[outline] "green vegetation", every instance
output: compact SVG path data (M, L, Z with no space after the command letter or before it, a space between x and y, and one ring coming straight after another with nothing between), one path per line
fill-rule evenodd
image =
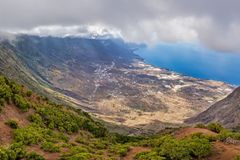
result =
M210 123L207 127L208 129L214 132L219 133L224 129L219 123Z
M26 155L26 160L44 160L46 159L42 156L37 154L38 153L32 152Z
M216 136L209 136L201 134L194 134L190 137L182 139L175 139L169 132L148 137L136 136L126 136L114 133L109 133L105 127L99 122L94 121L89 114L78 109L56 104L48 100L48 98L36 95L26 88L15 83L9 80L4 77L0 76L0 109L4 109L4 106L9 105L12 107L17 106L21 114L27 114L29 123L23 127L19 126L17 122L11 119L10 119L3 123L13 128L13 135L12 144L6 144L0 147L0 160L19 160L23 159L30 160L44 160L44 157L34 152L28 150L28 147L34 146L36 147L46 154L58 153L61 160L85 160L94 159L92 160L119 159L125 156L133 146L141 146L150 148L150 151L140 153L135 156L135 160L179 160L202 159L210 155L212 149L211 146L211 142L218 140L224 141L229 137L240 141L240 133L227 130L220 125L215 123L210 124L206 126L201 124L197 127L206 128L219 134Z
M0 151L0 159L3 160L14 160L21 159L25 158L26 154L26 151L24 147L21 143L15 143L11 145L7 148L2 148L1 146Z
M155 160L161 159L178 160L198 158L199 159L208 156L211 152L211 145L209 141L209 140L204 137L196 137L196 136L179 140L169 135L165 135L158 138L150 139L149 138L148 143L153 147L153 151L147 152L137 154L135 158L140 160L157 159Z
M15 129L19 128L18 123L16 121L12 120L8 120L8 121L4 123L13 129Z
M126 155L129 150L129 146L125 144L125 145L118 144L113 146L112 146L110 150L112 152L121 156L122 157Z
M240 155L239 155L235 157L235 160L240 160Z
M57 144L56 146L53 142L43 142L41 146L41 147L44 151L51 152L60 152L60 148Z
M26 147L34 145L46 153L61 152L62 149L69 150L67 153L61 153L59 158L64 159L106 159L103 157L109 157L109 159L118 159L118 157L125 155L128 150L125 144L118 144L117 140L122 142L125 138L124 142L131 141L127 136L123 138L123 137L108 133L107 129L100 123L95 121L86 113L80 110L56 104L48 100L48 98L41 96L33 95L32 91L11 81L4 77L0 76L0 95L1 109L4 109L4 106L8 104L12 107L17 106L20 110L20 112L28 112L30 113L27 119L30 123L24 127L19 126L16 121L10 119L4 123L12 128L13 128L13 142L8 148L6 144L5 147L0 147L0 159L7 160L9 159L14 160L20 159L33 160L42 160L45 158L34 152L28 153ZM73 135L78 135L75 139Z
M61 142L66 142L68 141L68 137L61 133L45 128L41 127L36 124L32 124L24 128L20 128L15 130L14 133L14 139L16 142L20 142L27 145L36 144L37 144L41 143L45 141L54 142L58 142L63 141Z
M140 160L166 160L166 158L159 156L159 154L157 152L153 151L149 152L142 152L136 155L135 158L135 159Z
M25 112L28 111L29 107L30 109L30 104L23 96L16 94L13 96L13 101L15 105L21 109L21 110Z
M87 117L83 113L79 112L74 112L71 110L67 109L62 106L60 106L52 104L50 104L43 106L39 107L36 109L36 113L29 118L32 122L37 124L41 126L43 125L49 128L50 129L56 129L60 131L60 132L75 133L82 129L86 130L90 132L97 137L103 137L107 134L107 130L104 128L102 124L98 123Z

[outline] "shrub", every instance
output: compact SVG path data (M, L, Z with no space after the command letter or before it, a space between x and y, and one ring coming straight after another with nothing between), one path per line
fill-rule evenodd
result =
M128 145L124 145L116 144L117 145L111 146L110 151L110 152L120 155L122 157L126 155L129 150L129 146Z
M8 120L8 121L4 123L13 129L15 129L19 128L18 123L16 121L12 120Z
M48 128L53 129L57 129L62 132L66 132L70 133L77 132L81 129L84 129L90 132L97 137L101 137L106 136L107 132L106 128L102 126L103 125L99 123L85 117L85 116L66 110L62 109L62 107L56 106L45 106L37 109L37 114L39 115L34 115L31 119L39 124L41 123L46 125Z
M26 151L23 145L23 143L15 143L11 144L8 150L9 155L9 159L15 159L13 158L17 159L21 159L25 157L26 155Z
M149 152L142 152L137 154L134 158L134 159L139 160L164 160L167 158L162 157L157 154L157 152L153 151Z
M3 160L9 160L9 158L7 152L4 148L0 148L0 159Z
M190 152L186 146L186 144L181 141L176 140L172 138L173 139L169 139L162 144L157 150L160 156L166 157L167 159L174 160L187 160L191 158L190 153Z
M33 126L34 125L23 128L20 128L14 131L14 140L18 142L22 142L27 145L34 144L38 144L38 143L43 141L44 137L44 132L45 130L39 127Z
M5 79L3 76L0 76L0 97L4 99L5 101L9 102L11 98L12 94L12 91L10 87L7 83L6 77Z
M0 148L0 159L3 160L12 160L23 159L25 157L26 153L26 152L22 144L20 143L15 143L11 145L10 144L9 148Z
M26 95L27 97L31 97L32 93L32 92L33 91L30 90L26 91Z
M186 146L190 152L190 155L194 156L192 157L197 157L199 159L208 155L211 153L211 145L209 141L205 138L201 138L195 137L197 138L191 138L184 140L184 142L186 145Z
M12 81L8 83L10 84L9 85L13 94L20 94L22 89L22 86L19 85Z
M65 160L87 160L92 159L93 155L89 153L77 153L77 154L66 156L64 158L64 156L60 159Z
M37 154L38 153L32 152L28 154L27 153L26 160L44 160L46 159L42 156Z
M210 123L207 127L208 129L214 132L219 133L220 133L220 130L221 132L224 128L218 123Z
M33 124L24 128L20 128L15 130L14 133L14 140L17 142L22 142L22 143L27 145L36 144L46 141L53 142L64 141L64 142L68 141L68 139L65 135L58 133L55 132L51 130L41 127L35 124Z
M235 158L235 160L240 160L240 155L237 155Z
M194 138L206 139L210 142L212 142L218 140L218 137L217 136L207 135L206 135L202 133L194 133L194 135L193 133L191 137Z
M57 107L49 106L44 106L46 107L39 108L37 111L37 112L41 117L43 122L48 128L53 129L55 128L62 132L70 132L68 133L76 132L80 129L83 123L83 118L76 115L68 111L64 111L61 109Z
M60 147L51 142L44 142L41 146L41 147L44 151L51 152L60 152Z
M61 159L64 160L88 160L93 158L95 156L90 152L92 151L88 149L90 148L79 146L73 146L68 153L64 154Z
M30 103L24 98L20 95L16 94L15 96L14 94L14 104L23 111L25 112L29 110L28 109L30 108Z
M238 132L233 132L226 130L222 130L217 136L218 140L222 141L227 140L225 139L229 137L236 140L240 140L240 133Z
M157 154L161 157L163 157L170 160L182 160L186 159L186 160L194 158L201 158L206 156L210 154L211 150L211 145L209 141L209 140L204 137L198 137L201 135L196 136L196 135L192 137L183 139L182 140L178 140L168 135L158 138L158 142L157 140L154 141L158 143L155 146L155 150Z

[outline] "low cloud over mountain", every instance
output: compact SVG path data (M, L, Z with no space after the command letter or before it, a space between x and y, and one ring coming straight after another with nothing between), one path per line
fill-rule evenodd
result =
M20 1L10 0L8 1L0 0L0 16L1 22L0 26L1 30L5 30L15 32L30 30L35 33L42 34L53 34L57 35L68 32L71 34L80 34L82 31L80 26L96 24L119 31L117 35L122 35L127 41L142 42L150 44L156 43L160 41L171 42L182 41L187 42L200 43L211 49L228 52L240 52L239 42L240 28L239 14L240 2L236 0L213 0L209 1L205 0L198 1L184 0L147 0L130 1L124 0L117 1L105 0L72 0L68 1L62 0L43 0L39 1L25 0ZM64 30L56 25L64 26ZM47 29L39 26L49 26Z

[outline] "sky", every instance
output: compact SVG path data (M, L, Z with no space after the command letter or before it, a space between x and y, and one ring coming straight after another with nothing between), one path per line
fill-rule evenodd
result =
M0 0L0 27L1 35L6 35L6 31L18 33L18 32L47 35L63 35L82 34L87 31L99 33L109 33L116 36L120 36L127 41L136 42L141 42L149 44L154 44L160 42L183 42L198 43L206 47L217 51L226 52L240 53L240 0Z

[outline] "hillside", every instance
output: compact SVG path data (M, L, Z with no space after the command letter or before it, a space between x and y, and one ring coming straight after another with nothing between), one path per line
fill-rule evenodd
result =
M27 86L33 90L49 97L55 101L76 107L93 114L97 117L109 123L120 125L124 128L130 128L137 133L142 133L142 130L155 132L164 128L169 125L176 125L182 124L184 120L207 109L211 105L224 97L232 91L233 87L225 83L214 81L197 79L178 74L170 71L152 66L146 63L138 56L134 54L134 50L141 46L134 44L128 44L120 39L90 39L74 37L57 38L55 37L43 37L24 35L19 35L14 42L4 41L0 43L0 65L2 74L15 80Z
M240 123L240 88L237 88L229 95L227 97L211 106L210 108L205 111L201 113L195 117L189 119L185 122L192 123L197 123L201 122L203 123L218 122L222 124L226 127L231 128L238 128Z
M0 75L0 94L1 98L0 127L0 159L3 160L68 160L116 160L120 159L127 160L153 160L157 159L178 160L187 159L185 160L196 159L235 159L240 153L240 136L239 132L234 132L227 130L216 124L211 124L207 126L200 125L201 128L173 128L152 136L127 136L109 132L101 123L94 120L85 112L66 106L54 103L46 97L40 96L25 87L14 82Z

